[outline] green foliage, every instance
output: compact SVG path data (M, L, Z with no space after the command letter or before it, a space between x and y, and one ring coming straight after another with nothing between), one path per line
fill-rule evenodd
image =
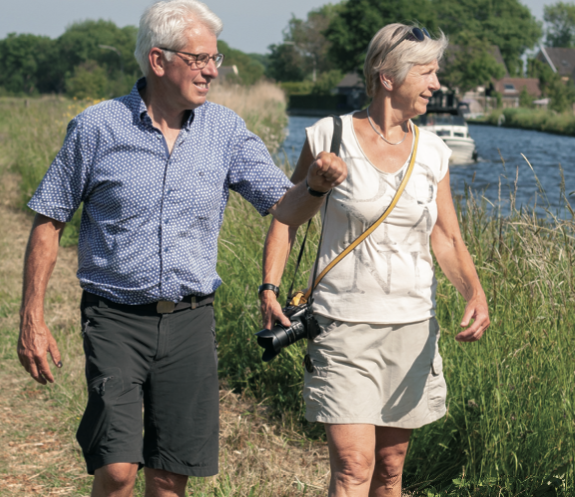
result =
M87 61L79 65L74 69L74 73L66 81L66 90L68 95L74 98L80 99L93 98L105 98L108 94L108 79L105 70L94 61Z
M337 70L333 70L322 73L313 86L312 91L313 94L322 95L330 95L337 85L340 83L344 76L341 71Z
M334 5L328 4L316 9L312 10L307 14L307 18L303 20L292 16L283 34L284 42L280 44L270 46L269 66L266 73L269 77L281 82L288 81L302 81L307 78L313 80L317 75L337 68L328 56L330 43L324 35L326 29L341 9L341 5Z
M270 52L269 63L266 74L269 77L279 82L289 81L296 82L303 81L306 75L305 66L305 61L304 57L297 49L294 45L284 44L274 44L269 47Z
M136 40L137 28L130 26L120 29L111 21L97 21L89 20L70 25L60 37L54 40L42 36L10 34L0 42L0 84L9 94L63 93L77 68L85 64L89 67L93 67L94 63L103 70L107 81L106 85L107 97L118 96L127 93L140 73L138 66L133 55ZM102 45L114 49L102 48Z
M497 62L492 53L492 47L488 42L476 38L471 34L464 32L456 37L457 45L449 47L442 63L441 82L451 88L458 88L461 94L480 85L487 85L493 79L501 79L505 74L505 68Z
M249 85L253 84L262 78L265 72L265 68L261 61L256 57L247 54L239 50L231 48L225 41L218 40L218 50L225 56L224 63L227 66L236 65L238 69L238 74L239 82L243 84Z
M552 47L571 47L575 46L575 4L560 1L554 4L544 6L544 19L546 26L545 32L546 38L546 45Z
M437 12L438 23L440 28L455 41L460 34L465 33L479 40L483 40L499 47L508 70L511 75L521 75L523 65L521 57L525 50L533 47L541 37L542 31L540 23L534 18L529 9L518 0L500 0L496 1L488 0L431 0L433 5Z
M548 65L536 59L528 59L528 75L531 77L538 77L540 81L540 88L543 95L551 99L550 106L551 109L558 112L563 112L571 110L572 106L575 101L575 86L572 79L564 81L559 74L554 72Z
M503 110L498 110L493 112L487 116L486 122L490 124L497 125L501 115L505 118L503 126L515 128L529 129L570 136L575 136L575 117L572 112L558 113L550 110L519 108L508 108Z
M531 108L535 107L533 103L535 99L527 90L527 89L524 85L520 92L519 99L519 103L520 107Z
M47 37L24 34L19 35L12 33L0 42L0 86L3 86L6 92L15 95L23 94L30 95L51 90L51 81L53 74L52 66L57 58L57 49L54 41Z
M369 42L378 30L388 24L396 22L408 23L415 21L433 31L437 28L437 20L433 5L429 0L412 0L408 2L400 2L393 0L350 0L342 4L340 12L331 22L326 32L326 37L331 43L329 50L329 55L341 71L348 72L361 71Z

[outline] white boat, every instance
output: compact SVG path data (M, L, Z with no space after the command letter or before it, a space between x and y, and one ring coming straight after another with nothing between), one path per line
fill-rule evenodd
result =
M419 117L419 124L420 128L433 132L443 139L446 144L453 152L450 161L452 163L468 163L477 161L477 153L474 140L470 137L467 123L462 115L455 115L448 113L429 113Z

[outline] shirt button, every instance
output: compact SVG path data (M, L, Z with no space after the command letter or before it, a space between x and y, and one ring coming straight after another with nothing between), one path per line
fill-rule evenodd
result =
M165 249L164 247L164 251L166 254L169 250L169 249L167 246Z

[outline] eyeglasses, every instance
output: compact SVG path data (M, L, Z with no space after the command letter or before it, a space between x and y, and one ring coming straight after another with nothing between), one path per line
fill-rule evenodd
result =
M219 53L215 55L211 56L207 53L195 54L173 50L168 48L158 47L162 50L170 52L175 53L181 56L183 55L186 57L181 57L187 64L194 67L198 69L202 69L210 62L208 61L212 59L217 69L220 67L224 59L224 55Z
M401 43L406 40L420 42L424 41L425 37L431 38L428 32L425 27L421 28L417 27L413 27L408 31L395 43L392 46L387 52L384 58L395 48Z

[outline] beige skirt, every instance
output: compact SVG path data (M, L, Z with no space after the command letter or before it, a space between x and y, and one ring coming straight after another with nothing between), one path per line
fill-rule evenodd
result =
M308 421L335 424L368 424L409 429L415 429L441 418L446 412L446 385L442 371L442 359L438 351L439 326L435 318L410 324L390 325L347 323L316 315L322 331L316 339L308 341L308 353L304 378L304 398L306 405L306 417Z

